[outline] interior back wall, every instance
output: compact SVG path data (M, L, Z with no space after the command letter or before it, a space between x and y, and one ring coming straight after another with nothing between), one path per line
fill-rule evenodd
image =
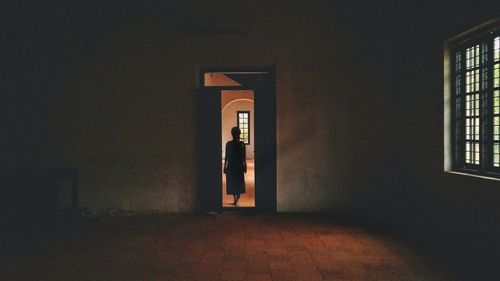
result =
M200 144L195 131L199 68L206 66L275 66L277 81L277 153L278 211L352 211L358 209L369 187L353 182L358 173L354 163L377 167L378 157L386 155L387 144L380 140L370 141L374 136L387 131L384 114L380 115L374 130L369 122L375 110L370 104L386 107L388 75L379 71L389 67L385 40L374 35L384 33L373 24L369 6L362 10L345 4L325 2L291 1L284 5L262 1L237 2L169 1L157 6L135 3L123 3L119 6L100 3L53 5L9 3L2 12L7 25L2 70L2 109L1 167L71 167L79 170L79 205L102 213L116 208L138 213L153 212L191 212L197 210L196 147Z

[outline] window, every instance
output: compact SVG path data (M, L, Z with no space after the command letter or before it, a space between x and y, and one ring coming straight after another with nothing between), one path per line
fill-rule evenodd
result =
M250 112L248 111L237 111L237 127L239 128L241 132L240 136L240 140L244 142L246 145L250 144L250 129L249 131L250 125Z
M473 32L473 36L461 37L459 42L449 49L451 57L451 76L453 112L452 121L453 156L453 170L500 177L500 35L498 21L495 27L479 34Z

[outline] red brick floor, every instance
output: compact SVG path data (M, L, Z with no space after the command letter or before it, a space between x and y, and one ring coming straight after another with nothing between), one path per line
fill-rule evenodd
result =
M122 217L89 224L55 236L38 246L20 247L24 250L15 251L16 245L10 245L9 253L0 259L0 280L211 280L245 280L249 281L336 280L362 281L373 280L420 280L425 281L448 280L447 276L438 266L409 247L379 232L333 220L321 215L287 214L243 214L231 212L220 215L157 215Z

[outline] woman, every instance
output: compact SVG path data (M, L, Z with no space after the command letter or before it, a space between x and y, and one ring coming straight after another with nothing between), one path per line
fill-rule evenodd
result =
M226 143L224 163L224 172L226 175L226 193L229 195L233 195L234 200L233 205L237 206L241 194L245 192L245 186L244 175L247 171L246 158L246 150L245 145L240 139L240 129L237 127L233 127L231 130L233 140Z

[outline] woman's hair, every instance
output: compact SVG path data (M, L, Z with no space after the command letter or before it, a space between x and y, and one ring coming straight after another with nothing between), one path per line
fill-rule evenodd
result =
M233 127L231 130L231 136L232 134L233 138L237 138L240 134L241 132L239 128L237 127Z

